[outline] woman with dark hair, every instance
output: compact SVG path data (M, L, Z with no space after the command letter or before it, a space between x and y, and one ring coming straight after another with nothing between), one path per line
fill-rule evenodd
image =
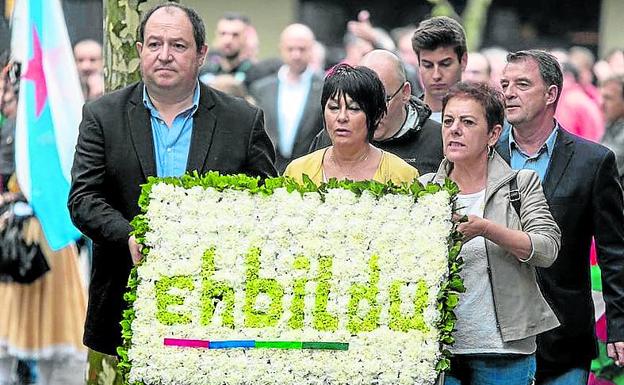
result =
M398 157L373 146L370 142L379 123L386 113L387 101L383 85L373 70L363 67L352 67L346 64L340 64L333 68L325 78L321 100L325 128L331 141L332 145L297 159L290 163L283 174L301 182L305 173L316 185L332 178L355 180L375 180L384 183L391 180L396 183L410 182L418 176L418 171Z
M455 312L457 317L455 344L448 349L453 353L450 372L446 375L445 384L450 385L526 385L532 383L535 372L536 335L559 326L557 318L542 295L536 281L535 267L548 267L555 261L560 245L560 232L550 212L537 174L531 170L513 171L493 149L500 135L504 117L503 95L484 84L457 83L443 99L442 120L442 133L445 158L436 173L422 176L421 182L444 183L445 177L452 180L461 188L456 203L460 215L464 216L457 228L464 236L464 243L460 254L465 262L462 272L466 289Z

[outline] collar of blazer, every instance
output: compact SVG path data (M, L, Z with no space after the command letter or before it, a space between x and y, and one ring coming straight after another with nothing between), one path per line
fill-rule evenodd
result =
M545 196L549 202L552 197L554 192L562 178L570 162L574 153L574 137L568 132L557 122L557 137L552 155L545 178L542 184ZM507 163L510 163L509 142L509 130L505 130L501 136L496 146L497 152L504 158Z
M145 180L150 176L156 176L156 170L152 130L149 110L144 107L142 99L144 82L137 83L129 101L130 105L128 109L127 123L130 131L132 143L137 154ZM195 170L201 173L205 171L204 166L211 144L217 120L216 116L211 110L216 104L214 91L200 83L200 95L199 106L193 117L193 129L186 171L191 172Z

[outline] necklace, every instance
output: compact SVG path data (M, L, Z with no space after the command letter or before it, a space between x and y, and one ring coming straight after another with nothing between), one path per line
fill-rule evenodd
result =
M370 146L368 146L366 152L356 159L349 162L351 163L349 166L343 165L334 157L334 151L333 147L330 155L330 159L336 168L344 173L344 176L350 178L353 174L359 167L363 163L364 163L368 160L370 152Z

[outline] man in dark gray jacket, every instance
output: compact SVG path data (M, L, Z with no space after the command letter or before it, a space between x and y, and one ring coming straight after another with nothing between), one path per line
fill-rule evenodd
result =
M414 167L422 174L436 171L443 157L440 124L430 119L431 110L419 99L411 95L411 84L407 81L403 64L395 54L384 50L374 50L363 57L359 64L375 71L384 85L386 92L387 108L388 112L374 133L373 144L381 149L395 154ZM325 130L321 130L312 143L310 150L312 151L331 145L330 140Z

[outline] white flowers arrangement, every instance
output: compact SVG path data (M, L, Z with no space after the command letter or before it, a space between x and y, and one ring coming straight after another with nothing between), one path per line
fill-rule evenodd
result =
M372 182L334 182L320 187L300 186L288 178L269 179L260 187L255 179L243 176L228 177L212 173L205 177L189 176L178 179L150 180L140 202L146 213L134 220L135 233L145 246L146 259L133 271L126 298L132 305L122 323L126 344L118 350L122 358L120 366L130 384L433 384L448 362L441 351L441 342L452 342L454 289L458 290L456 254L451 218L454 189L414 185L400 187ZM216 341L252 343L248 347L214 348ZM183 341L192 347L165 345L165 339Z

